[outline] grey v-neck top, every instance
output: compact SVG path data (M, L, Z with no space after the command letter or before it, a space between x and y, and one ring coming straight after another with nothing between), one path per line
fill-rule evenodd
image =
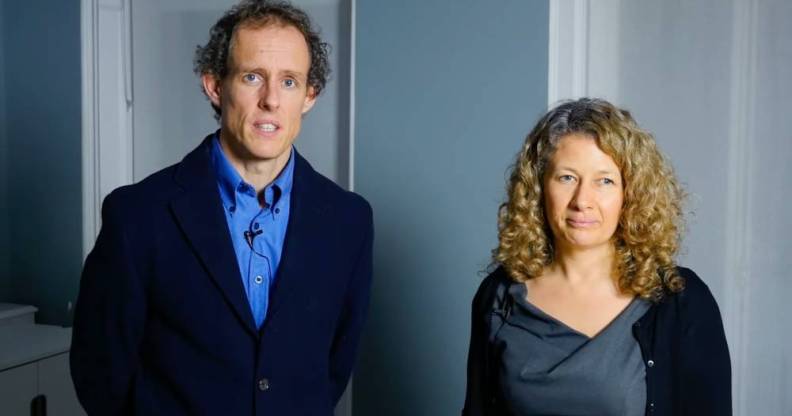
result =
M495 350L500 357L498 380L503 400L512 415L519 416L559 415L571 416L576 415L636 416L645 414L646 398L645 365L637 342L632 333L632 326L649 308L649 302L636 298L607 326L593 338L574 330L545 313L527 301L525 284L514 283L509 286L508 301L512 306L503 317L503 325L493 326L491 337Z

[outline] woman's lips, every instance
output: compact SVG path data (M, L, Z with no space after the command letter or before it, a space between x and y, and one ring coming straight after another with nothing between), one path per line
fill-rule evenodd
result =
M588 228L594 226L598 223L596 220L587 220L583 219L579 220L573 219L567 219L566 222L571 226L575 228Z

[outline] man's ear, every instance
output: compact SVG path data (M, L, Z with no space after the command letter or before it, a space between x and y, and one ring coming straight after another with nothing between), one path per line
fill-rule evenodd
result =
M315 103L317 96L315 92L315 88L311 85L308 89L304 102L302 110L302 114L306 113L312 108Z
M221 82L215 75L206 73L201 76L202 85L205 93L213 105L220 108L221 96Z

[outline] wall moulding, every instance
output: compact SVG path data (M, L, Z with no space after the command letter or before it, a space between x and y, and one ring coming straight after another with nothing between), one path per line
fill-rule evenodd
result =
M750 319L751 287L750 283L752 234L751 225L753 199L749 188L753 180L753 150L750 142L754 135L756 97L758 6L756 0L736 0L732 3L733 15L730 98L729 159L727 225L728 235L725 260L725 270L729 275L724 284L725 300L723 307L724 323L732 359L733 397L735 414L748 414L748 401L745 383L740 382L747 373L748 351L746 326Z
M93 245L101 224L101 201L111 190L133 182L133 138L132 125L133 109L131 77L131 0L81 0L82 83L82 130L83 222L83 257L87 256Z

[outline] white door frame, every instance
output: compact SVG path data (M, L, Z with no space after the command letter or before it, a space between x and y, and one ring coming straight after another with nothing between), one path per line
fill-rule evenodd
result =
M81 0L82 110L83 259L92 248L101 224L101 202L109 192L120 186L133 183L133 156L131 46L131 0Z

